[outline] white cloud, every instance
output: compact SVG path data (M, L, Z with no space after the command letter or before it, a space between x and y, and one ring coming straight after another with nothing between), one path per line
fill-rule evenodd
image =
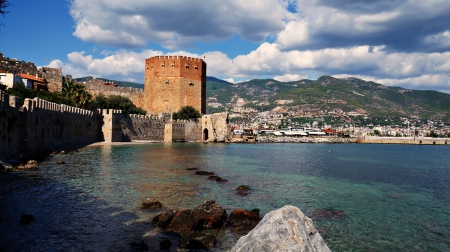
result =
M204 59L207 64L207 75L219 77L226 79L244 79L259 78L259 76L272 76L279 81L292 81L307 78L307 73L311 72L319 75L350 76L361 77L366 80L371 80L388 85L398 85L406 87L415 87L419 89L428 89L432 87L439 87L439 90L450 89L448 72L450 71L450 52L438 53L389 53L384 51L382 47L358 46L350 48L342 48L301 51L297 50L287 51L280 51L275 43L263 43L260 47L246 55L241 55L231 59L222 52L214 51L199 55L183 51L173 52L165 55L180 55ZM73 52L68 55L68 63L64 64L61 60L54 60L49 64L53 67L63 67L63 71L75 77L90 75L121 80L125 79L143 83L144 59L158 55L163 55L161 51L146 50L139 52L120 50L110 53L102 58L95 58L91 55L85 55L85 52Z
M268 37L274 36L285 27L285 21L294 18L293 14L289 13L286 8L290 1L276 0L259 0L251 1L231 0L227 1L215 0L204 1L200 0L185 1L181 0L172 1L158 0L130 0L126 1L118 0L72 0L70 6L70 13L76 24L74 35L82 40L104 45L124 47L141 47L146 45L148 41L152 41L170 49L192 46L194 41L208 42L227 39L237 34L246 39L254 41L262 41Z
M232 78L225 78L227 79L223 79L223 80L231 83L235 83L235 80Z

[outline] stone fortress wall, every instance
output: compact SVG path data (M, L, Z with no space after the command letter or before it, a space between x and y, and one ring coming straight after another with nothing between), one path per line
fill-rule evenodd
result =
M111 95L116 95L123 96L128 98L132 101L135 106L143 108L145 107L144 100L144 89L127 87L118 87L103 85L103 81L98 79L93 79L88 82L82 84L85 86L87 91L91 93L94 97L101 93L107 97Z
M125 142L135 140L140 140L160 142L164 142L164 133L166 122L163 118L156 116L133 115L135 114L127 115L123 114L121 110L104 109L102 110L98 110L100 115L103 117L103 124L102 128L103 136L105 142Z
M20 101L18 97L10 96L0 90L0 158L20 158L20 155L27 154L30 156L38 156L56 146L68 144L90 143L99 141L101 135L99 129L100 121L97 113L90 111L59 104L52 103L38 98L32 99L25 99L23 107L20 105Z

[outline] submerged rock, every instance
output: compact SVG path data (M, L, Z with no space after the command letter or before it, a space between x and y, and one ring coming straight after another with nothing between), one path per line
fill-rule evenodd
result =
M186 170L198 170L198 168L194 167L190 168L186 168Z
M217 239L214 235L198 233L197 232L190 235L182 237L180 240L180 244L182 247L186 247L187 249L200 250L207 250L212 248L216 245L217 241Z
M214 175L214 173L212 172L202 171L198 171L194 173L197 175Z
M236 190L241 191L247 191L251 189L249 187L244 185L239 185L241 186L238 186Z
M241 237L232 249L231 252L256 251L294 251L331 252L323 239L314 226L312 220L304 215L298 207L290 206L284 206L284 207L266 214L259 224L245 236Z
M141 204L141 208L144 209L158 209L163 208L163 205L158 201L147 201L149 202L144 202Z
M66 151L63 150L58 153L63 155L66 154Z
M249 193L250 189L249 187L244 185L240 185L236 190L237 190L236 194L240 196L247 196Z
M342 210L331 210L319 209L315 209L309 212L309 216L313 219L319 220L330 219L334 220L343 219L347 217L346 213Z
M224 183L229 181L218 176L212 175L214 176L209 176L208 179L210 180L214 180L220 183Z

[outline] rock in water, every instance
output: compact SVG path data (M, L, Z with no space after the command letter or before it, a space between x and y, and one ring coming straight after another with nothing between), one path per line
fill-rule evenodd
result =
M296 207L288 205L268 213L264 217L258 225L251 231L247 235L240 238L231 251L234 252L248 252L252 251L256 252L269 251L277 252L286 251L300 251L323 252L331 252L323 239L314 226L312 220L304 215L301 210Z
M233 210L227 220L228 225L236 229L236 231L244 229L249 230L253 228L259 223L261 219L259 217L259 209L253 209L252 211L248 211L240 208Z
M148 202L144 202L141 204L141 208L144 209L158 209L163 208L163 205L158 201L146 201Z

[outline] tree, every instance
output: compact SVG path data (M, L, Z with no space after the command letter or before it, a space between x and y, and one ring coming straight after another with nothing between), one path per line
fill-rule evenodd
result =
M90 107L92 109L113 109L122 110L122 113L127 114L137 114L146 115L146 111L141 108L135 106L129 98L121 96L116 95L112 95L107 98L102 94L100 94L95 97Z
M81 84L70 78L67 78L63 81L62 86L62 94L64 98L66 104L78 107L85 109L90 102L92 102L92 95L87 91L86 90L85 86Z
M6 13L8 13L10 12L6 10L10 5L11 7L11 5L8 0L0 0L0 13L4 18ZM0 25L0 26L4 26L1 22Z
M177 112L173 113L173 120L183 119L187 119L200 118L201 116L200 112L193 107L191 106L184 106Z

